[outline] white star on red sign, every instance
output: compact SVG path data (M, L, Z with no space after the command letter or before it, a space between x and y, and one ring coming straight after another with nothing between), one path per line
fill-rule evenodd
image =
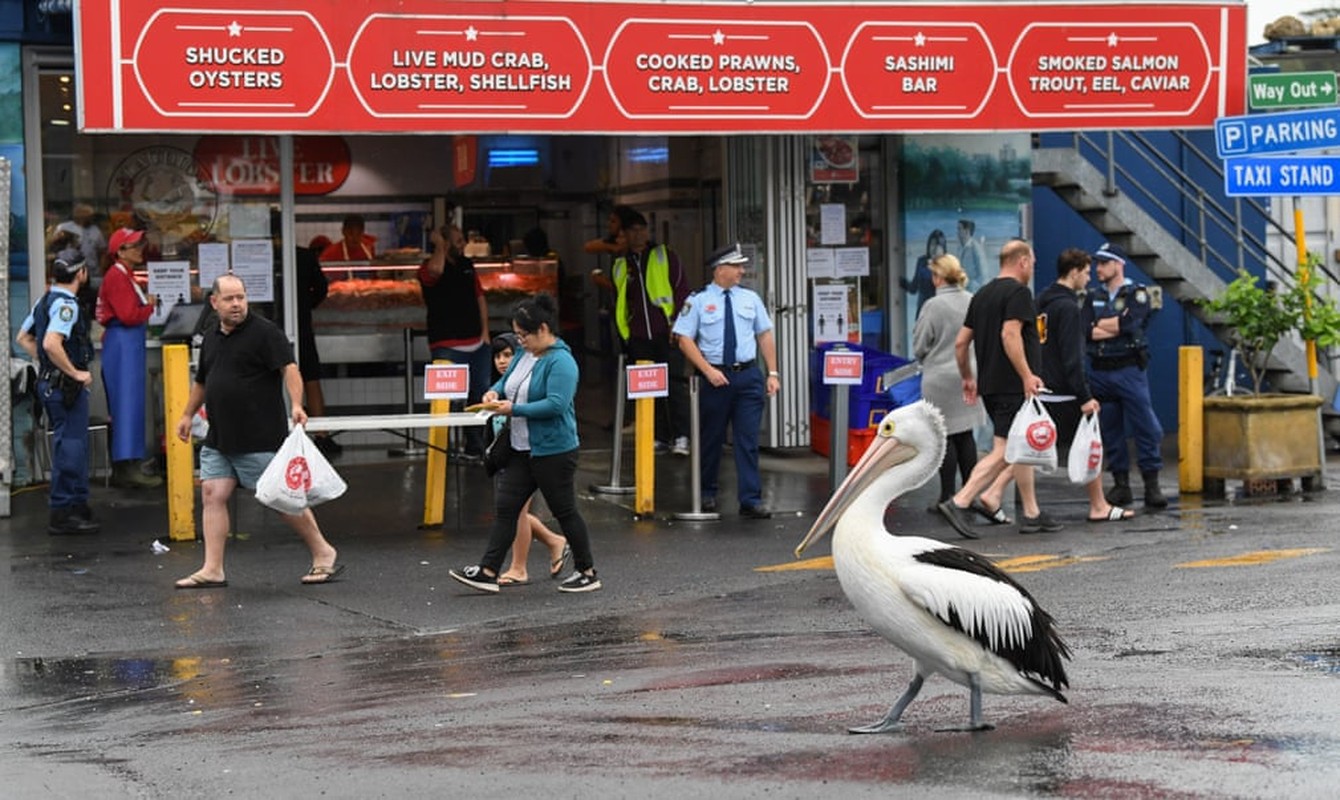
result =
M725 35L718 29L713 33L712 38L714 45L721 45L724 43Z
M916 47L925 47L926 38L923 33L918 31L914 38L914 42Z
M471 26L464 30L467 41L476 41L478 36L479 31L472 26Z
M240 37L243 29L240 23L234 20L228 26L228 32L230 37Z
M1117 47L1119 43L1119 39L1118 35L1114 32L1109 35L1108 40L1109 47Z

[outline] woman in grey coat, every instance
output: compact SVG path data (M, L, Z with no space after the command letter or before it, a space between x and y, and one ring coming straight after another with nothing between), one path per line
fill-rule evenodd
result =
M913 354L922 366L922 394L924 399L938 408L944 416L947 435L946 453L940 469L939 503L951 497L956 492L955 471L965 482L977 462L977 451L972 429L985 421L979 404L969 405L964 401L962 382L955 358L955 341L962 326L972 294L966 290L967 276L955 255L942 254L931 261L930 270L936 294L923 305L915 326L913 338Z

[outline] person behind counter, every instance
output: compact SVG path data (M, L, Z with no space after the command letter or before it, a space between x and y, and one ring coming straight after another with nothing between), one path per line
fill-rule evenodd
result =
M141 467L145 451L146 353L147 323L155 308L157 297L145 292L133 278L133 270L144 267L144 231L120 227L110 238L109 251L115 259L105 273L97 298L95 317L104 328L102 355L102 375L111 421L111 456L113 463L112 485L124 488L153 488L162 485L161 478L144 474Z
M432 359L467 364L469 368L468 404L478 403L490 384L491 354L487 302L472 260L464 255L465 238L459 226L449 225L442 229L434 229L430 237L434 250L420 268L418 274L427 315L427 334ZM477 426L468 426L465 431L465 456L471 460L481 459L485 445L484 432Z
M350 214L344 218L341 231L342 238L326 247L319 255L320 262L341 261L371 261L375 256L375 246L376 238L365 233L365 220L360 214Z

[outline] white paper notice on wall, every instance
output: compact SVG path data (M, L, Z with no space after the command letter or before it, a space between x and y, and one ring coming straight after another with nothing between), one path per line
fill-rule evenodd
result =
M846 210L844 204L820 204L820 245L845 245L847 233L845 216Z
M813 339L816 344L828 342L848 342L851 318L850 302L852 287L847 284L813 285L813 300L811 308L811 318L814 331Z
M234 240L231 244L231 252L233 273L242 279L246 287L247 297L250 302L270 302L274 301L273 260L273 242L269 239L255 239L251 240Z
M225 243L202 243L197 246L197 254L199 274L199 286L203 289L207 290L211 288L216 278L228 272L230 268L229 245Z
M844 247L835 249L835 263L836 277L840 278L853 277L865 277L869 275L869 249L865 247Z
M807 277L811 279L832 278L836 277L834 251L830 248L807 248L806 253L806 259Z
M147 262L146 267L148 274L148 293L157 296L154 311L149 320L149 325L162 325L174 305L190 302L190 263L186 261Z

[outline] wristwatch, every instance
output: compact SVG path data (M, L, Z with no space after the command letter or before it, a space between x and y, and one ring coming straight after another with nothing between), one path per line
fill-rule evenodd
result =
M768 374L769 377L780 377L780 373L779 372L774 370L775 371L769 371Z

